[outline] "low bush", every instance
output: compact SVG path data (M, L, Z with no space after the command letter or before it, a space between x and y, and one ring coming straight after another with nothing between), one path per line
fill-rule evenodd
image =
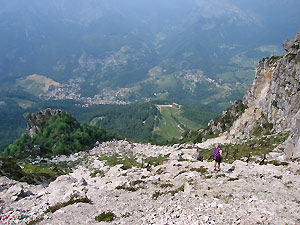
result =
M109 211L107 212L103 212L99 215L95 217L95 220L98 222L102 222L102 221L106 222L110 222L113 221L116 216L113 212Z

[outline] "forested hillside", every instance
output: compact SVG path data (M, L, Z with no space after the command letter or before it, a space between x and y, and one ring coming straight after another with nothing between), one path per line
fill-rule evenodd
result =
M6 156L14 156L19 158L23 158L30 155L37 156L66 155L88 149L94 145L97 141L101 142L110 140L118 137L98 127L85 124L87 123L80 124L74 117L67 114L66 112L58 110L47 109L36 113L28 114L26 118L28 126L30 129L30 133L23 133L21 137L7 147L3 154Z

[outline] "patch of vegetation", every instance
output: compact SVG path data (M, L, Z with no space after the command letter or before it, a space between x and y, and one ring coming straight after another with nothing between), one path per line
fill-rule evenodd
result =
M102 119L97 121L96 125L108 130L119 134L124 137L140 142L146 143L151 141L152 137L152 133L154 129L156 122L156 118L160 117L160 113L153 102L149 102L145 103L138 104L120 105L107 105L104 107L99 107L95 106L94 108L98 108L98 110L94 110L93 114L93 118L97 118L101 117Z
M295 54L290 53L286 56L290 63L293 59L295 59L297 55Z
M165 172L165 168L163 167L159 168L156 172L156 174L160 175Z
M137 167L141 168L142 166L142 164L138 162L136 158L132 156L123 156L115 153L115 154L109 156L105 155L100 156L98 159L98 160L103 161L105 161L105 165L108 166L112 167L118 165L123 164L124 169L129 169L133 167Z
M239 116L243 114L246 109L248 108L247 106L243 104L241 100L237 100L239 101L235 101L233 105L228 109L220 116L215 118L212 125L208 126L206 129L210 130L211 128L210 126L217 126L217 124L220 124L221 126L221 130L218 132L221 132L228 131L233 124L233 123Z
M257 156L262 157L266 155L277 147L277 146L285 141L289 135L289 133L280 133L266 136L262 136L262 137L246 141L245 143L241 144L231 145L233 144L225 144L222 146L223 152L223 161L229 163L233 163L235 160L246 159L249 161L254 160ZM204 160L212 161L211 155L214 149L215 148L209 149L201 149Z
M182 134L182 138L179 140L173 140L169 143L175 144L176 143L185 143L189 142L196 143L200 143L204 140L216 137L218 137L220 133L227 131L228 131L233 124L236 119L243 114L244 111L248 108L247 106L243 104L241 100L237 100L239 101L235 101L233 105L229 108L221 115L217 117L210 121L210 124L206 127L197 131L187 131ZM218 127L218 129L214 128Z
M129 169L133 167L143 168L143 167L147 166L147 168L150 168L152 166L157 166L162 164L169 158L169 154L165 155L160 155L156 157L149 157L145 159L143 159L143 163L138 162L136 157L135 157L132 155L126 155L115 154L111 155L103 155L98 158L98 160L102 161L106 161L105 164L105 165L113 167L114 166L122 164L124 169Z
M274 56L269 57L270 63L275 63L276 62L284 56L278 56L274 55Z
M28 225L33 225L38 224L44 220L44 216L38 216L36 219L32 220L25 224Z
M11 158L6 158L0 157L0 161L2 164L0 171L0 175L5 176L14 180L26 182L30 184L38 184L46 182L50 182L56 179L58 176L70 173L72 169L63 164L64 163L54 164L55 163L49 164L45 163L33 164L27 162L23 162L19 163Z
M173 196L178 193L180 192L184 192L184 185L183 185L178 188L177 189L163 192L159 191L155 191L152 196L152 199L156 200L159 196L166 194L171 194Z
M153 166L157 166L162 164L168 160L169 160L169 158L170 154L166 154L168 155L160 155L156 157L149 157L144 160L146 162L150 165Z
M163 183L159 185L161 186L159 187L164 188L173 187L174 185L170 183Z
M175 174L174 178L184 173L189 172L185 170L182 170L184 171L180 171L176 176Z
M295 59L295 63L298 64L300 61L300 55L297 55Z
M19 158L24 158L30 155L35 156L70 155L69 154L87 149L94 145L96 141L107 141L117 137L98 127L85 124L81 124L76 121L75 117L68 115L65 111L46 109L48 110L41 111L37 113L28 114L26 118L29 128L35 128L36 134L31 137L29 134L25 133L12 144L7 147L2 155L9 156L13 156Z
M58 176L67 174L71 172L71 168L63 166L64 165L58 164L53 163L51 164L44 163L34 164L27 163L22 165L23 167L23 169L22 169L26 174L30 174L31 175L36 179L41 182L46 180L51 181L55 180Z
M122 189L127 191L134 192L138 190L139 189L141 189L139 187L127 186L124 184L122 185L120 185L116 187L117 190L121 190Z
M283 162L275 160L270 161L266 162L269 164L272 164L276 166L287 166L290 164L287 162Z
M211 179L212 177L212 175L208 175L204 177L207 179Z
M282 179L282 175L277 176L275 175L274 174L274 178L282 180L280 179Z
M225 177L227 175L223 174L220 174L216 175L216 178Z
M10 158L5 158L1 157L0 160L1 165L2 163L0 170L0 174L1 176L5 176L12 179L19 181L24 181L30 184L36 184L36 181L34 180L34 176L23 171L21 167L18 165L16 161Z
M208 169L206 167L202 166L198 167L200 168L191 168L190 171L195 171L199 173L203 174L207 173Z
M128 218L131 214L128 212L127 212L120 217L124 218Z
M91 204L92 202L91 200L86 197L81 197L83 198L76 196L78 195L72 195L68 201L60 203L55 204L57 205L51 206L44 212L46 213L50 212L53 213L58 210L67 206L70 205L78 203L87 203Z
M134 192L142 188L145 188L141 185L139 184L142 184L147 183L145 181L141 180L134 180L136 181L132 181L128 184L130 185L125 185L127 184L120 185L116 187L117 190L121 190L122 189L127 191Z
M239 180L239 178L229 178L228 181L234 181Z
M93 178L98 177L96 176L102 177L106 176L105 175L104 171L100 170L101 169L98 169L94 170L92 173L91 171L90 177Z
M178 188L174 190L170 191L169 192L173 197L176 193L183 192L184 192L184 185L183 185Z
M134 180L136 181L131 181L130 184L133 185L137 185L147 183L145 181L141 180Z
M167 194L165 192L155 191L152 196L152 199L157 200L158 197L164 194Z
M110 222L113 221L116 216L113 212L109 211L107 212L103 212L99 215L95 217L95 220L98 222L102 222L102 221L106 222Z
M269 122L265 122L260 125L256 126L253 131L253 135L257 137L260 137L264 135L271 135L271 131L272 131L274 125L272 125L274 124Z
M214 198L220 199L222 197L219 195L215 195Z

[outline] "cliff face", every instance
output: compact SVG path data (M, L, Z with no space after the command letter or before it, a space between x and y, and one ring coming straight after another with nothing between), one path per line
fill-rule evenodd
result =
M248 91L243 99L243 103L248 106L244 113L235 121L230 131L230 134L239 138L251 138L254 129L258 127L263 127L267 124L271 126L272 132L278 133L279 132L289 131L290 133L289 137L283 146L285 152L286 158L293 158L300 157L300 46L300 29L294 40L289 39L284 42L283 46L286 52L282 57L274 56L261 60L258 65L255 78L252 86Z

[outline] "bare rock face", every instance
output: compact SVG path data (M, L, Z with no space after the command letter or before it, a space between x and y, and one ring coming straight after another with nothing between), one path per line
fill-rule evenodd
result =
M285 144L285 150L286 158L295 158L300 157L300 86L300 29L294 40L289 39L284 42L283 46L286 52L283 56L274 56L261 60L257 66L257 72L253 84L244 97L243 102L248 107L239 119L235 121L230 131L230 134L241 138L250 137L257 126L264 126L266 123L271 124L274 132L290 131L289 137Z

